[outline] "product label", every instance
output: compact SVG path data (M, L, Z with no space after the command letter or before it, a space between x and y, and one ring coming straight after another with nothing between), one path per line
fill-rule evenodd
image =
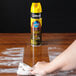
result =
M31 18L31 44L34 45L40 45L41 43L41 30L42 22L42 18L38 19L35 19Z

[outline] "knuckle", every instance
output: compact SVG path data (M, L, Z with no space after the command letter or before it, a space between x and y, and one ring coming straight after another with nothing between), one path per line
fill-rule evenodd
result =
M75 41L76 43L76 40Z
M39 62L38 60L37 64L41 63Z

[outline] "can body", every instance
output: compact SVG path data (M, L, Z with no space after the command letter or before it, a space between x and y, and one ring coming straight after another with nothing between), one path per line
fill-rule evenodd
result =
M43 13L39 12L39 8L38 7L41 7L40 3L39 4L38 3L34 3L34 5L33 4L31 10L34 10L33 12L31 12L31 44L32 46L38 46L38 45L41 45L41 42L42 42L42 31L41 31L41 28L42 28L42 18L41 15ZM36 5L36 7L35 6ZM41 8L40 9L41 10ZM38 9L38 10L37 10ZM38 12L37 12L38 11Z

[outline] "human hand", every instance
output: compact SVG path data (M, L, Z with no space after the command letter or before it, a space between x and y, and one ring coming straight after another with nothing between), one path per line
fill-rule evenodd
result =
M57 70L62 71L66 71L74 69L76 69L76 39L65 51L55 58L52 62L48 63L44 62L39 62L34 66L32 71L30 72L33 74L40 74L42 76L46 75L47 73L51 73Z
M37 74L39 74L39 76L45 76L48 72L48 68L49 70L50 63L46 62L37 62L36 65L33 66L33 71L30 72L34 75Z

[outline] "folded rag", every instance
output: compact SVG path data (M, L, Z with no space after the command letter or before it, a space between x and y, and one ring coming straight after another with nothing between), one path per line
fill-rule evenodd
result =
M19 63L18 69L17 72L18 75L26 75L24 76L28 75L32 75L30 72L32 69L33 68L28 65L23 63ZM41 76L37 74L36 74L35 76Z

